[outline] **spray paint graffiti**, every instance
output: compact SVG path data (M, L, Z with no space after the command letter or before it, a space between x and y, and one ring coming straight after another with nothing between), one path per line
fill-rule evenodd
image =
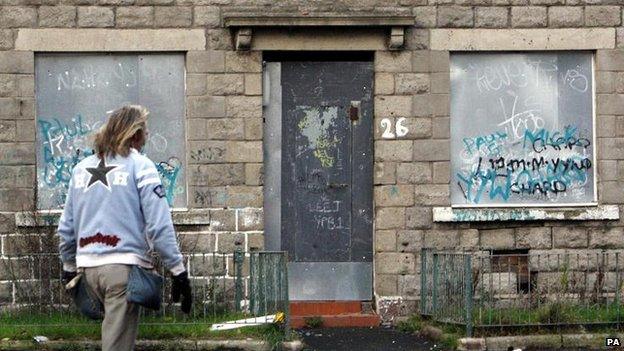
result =
M335 147L339 141L336 135L330 135L330 127L334 125L338 114L338 108L334 106L326 107L321 107L299 106L298 109L304 113L304 117L298 122L298 128L303 136L308 138L308 147L299 146L298 155L310 149L323 168L328 168L334 165L336 158L334 154Z
M102 120L89 124L80 113L68 121L60 118L50 118L40 117L37 122L41 141L42 162L39 167L38 186L40 190L39 202L46 205L39 207L62 207L65 202L67 192L73 169L80 161L89 156L94 154L91 144L91 136L102 124ZM156 166L166 191L167 202L172 206L176 195L183 193L184 189L179 183L182 167L180 160L173 156L166 161L158 162ZM161 139L152 139L151 145L158 140L166 149L166 138L163 144Z
M508 201L514 196L538 198L552 200L563 194L584 192L584 186L588 181L593 165L589 150L591 142L580 134L578 128L567 125L562 131L539 129L537 131L525 130L521 150L517 150L519 143L511 143L505 138L497 138L492 135L470 138L464 139L464 153L477 155L476 161L468 165L456 174L457 183L468 203L479 204L483 199ZM497 145L494 149L488 147L482 148L477 146L476 140L483 140L480 145ZM496 135L502 136L507 134L497 133ZM521 159L513 155L522 155Z

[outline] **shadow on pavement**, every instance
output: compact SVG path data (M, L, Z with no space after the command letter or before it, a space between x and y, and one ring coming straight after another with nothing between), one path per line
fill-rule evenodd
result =
M392 328L376 327L378 328L335 328L301 329L296 331L305 344L304 351L317 351L315 350L323 351L327 350L338 351L376 351L409 350L420 351L438 349L433 343L416 335L402 332Z

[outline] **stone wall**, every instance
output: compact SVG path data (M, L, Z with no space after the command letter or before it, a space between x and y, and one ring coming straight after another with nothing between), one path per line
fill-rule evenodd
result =
M242 52L234 50L232 34L224 25L224 15L229 12L255 13L265 15L272 13L346 15L357 13L413 16L416 25L407 28L405 50L375 52L375 175L374 179L375 223L375 296L402 300L399 313L414 312L419 292L419 251L423 246L443 249L518 248L534 250L565 249L581 252L591 249L624 249L624 229L622 221L531 221L440 223L433 221L432 207L450 205L449 50L430 50L432 32L440 28L487 28L488 40L496 37L501 30L597 27L613 29L614 48L597 50L595 71L598 192L599 204L621 204L624 198L624 53L624 31L621 6L611 0L336 0L307 1L233 0L2 0L0 15L0 218L1 253L8 254L20 235L38 233L39 227L20 227L15 212L32 210L35 193L35 139L34 52L14 49L20 30L29 28L178 29L186 27L205 31L205 50L187 51L187 125L188 208L210 210L207 224L195 225L191 221L179 228L180 240L197 239L203 251L239 247L249 249L262 248L262 205L263 131L261 87L262 53L258 51ZM398 117L405 117L409 133L399 140L382 140L381 119L387 118L394 123Z

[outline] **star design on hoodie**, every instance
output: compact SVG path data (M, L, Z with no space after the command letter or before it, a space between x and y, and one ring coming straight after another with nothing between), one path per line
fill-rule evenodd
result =
M85 191L89 189L93 185L98 182L105 186L110 192L111 188L107 178L108 173L119 167L118 165L111 165L107 166L105 160L101 159L97 167L85 167L85 170L91 174L90 178Z

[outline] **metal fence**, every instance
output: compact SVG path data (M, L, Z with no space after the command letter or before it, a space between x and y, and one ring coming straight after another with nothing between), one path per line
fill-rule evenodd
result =
M481 333L493 328L518 328L533 327L564 328L583 326L612 326L619 328L624 319L621 297L623 285L622 274L624 263L621 252L595 250L525 253L493 254L487 251L454 253L446 252L436 252L430 249L423 249L421 256L421 314L428 316L439 322L465 325L467 335L472 335L474 329Z
M158 311L141 309L141 325L181 325L192 324L209 326L214 323L227 323L235 320L248 319L245 323L252 324L262 321L259 317L281 313L285 315L284 330L287 334L289 323L288 316L289 300L288 296L287 257L286 252L244 252L239 251L231 253L216 252L199 254L184 253L184 259L188 269L193 293L193 303L191 312L187 315L181 312L179 305L171 302L171 280L169 275L161 264L157 264L157 269L166 278L162 293L162 308ZM40 253L36 254L0 256L0 319L19 327L65 325L72 326L94 323L80 316L60 281L62 266L57 253Z

